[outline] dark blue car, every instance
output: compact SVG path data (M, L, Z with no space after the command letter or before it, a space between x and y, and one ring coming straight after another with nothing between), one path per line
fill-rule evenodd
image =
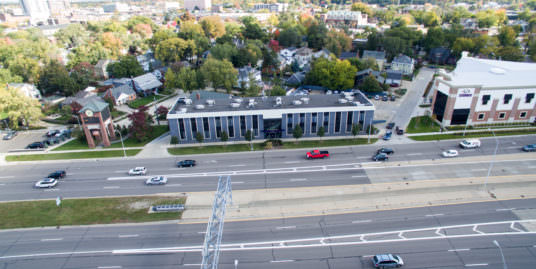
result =
M521 149L526 152L531 152L536 151L536 144L528 144L530 145L526 145Z

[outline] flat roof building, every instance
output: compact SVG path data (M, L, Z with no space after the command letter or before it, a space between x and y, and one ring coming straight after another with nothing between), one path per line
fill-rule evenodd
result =
M536 115L536 64L530 63L491 60L468 57L466 52L464 52L455 69L449 73L440 71L433 84L434 94L432 104L434 117L444 126L457 125L471 125L493 123L534 122Z
M361 124L361 130L366 130L372 121L375 107L360 91L333 95L320 95L242 98L220 93L201 91L197 91L188 96L179 97L167 116L171 135L178 137L180 143L194 143L198 141L194 138L198 132L202 134L205 142L220 142L222 132L227 132L230 141L236 141L245 140L245 134L249 129L254 135L254 139L287 138L293 138L293 129L299 125L303 131L303 137L317 137L319 128L323 127L325 131L325 136L351 136L352 124Z

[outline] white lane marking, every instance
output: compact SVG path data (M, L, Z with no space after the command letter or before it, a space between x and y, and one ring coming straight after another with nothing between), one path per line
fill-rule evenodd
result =
M279 226L281 227L276 227L276 230L290 229L294 229L297 227L295 226Z
M290 164L301 163L301 161L287 161L283 163L287 164Z
M479 171L486 171L489 169L472 169L470 170L474 172Z
M39 240L42 242L53 241L60 241L64 239L62 238L45 238L47 239L43 239Z
M55 192L61 190L58 188L51 188L53 189L49 188L42 191L47 192Z
M164 186L168 187L178 187L183 185L181 184L168 184Z
M272 260L271 263L282 263L293 262L296 260Z
M406 156L416 156L423 155L423 153L409 153L411 154L406 154Z
M0 185L1 186L7 185L2 183Z
M100 266L96 268L100 269L118 269L123 267L121 266Z
M361 157L356 157L356 159L368 159L371 157L363 156L359 156Z
M364 223L368 223L373 221L369 219L370 220L360 220L352 221L353 224Z
M125 170L116 170L118 171L114 171L114 173L126 173L129 171Z
M167 170L183 170L186 168L170 168Z
M0 176L0 179L14 178L14 176Z
M451 249L447 251L452 252L457 252L463 251L467 251L471 250L468 248L464 248L466 249Z
M232 184L244 184L244 182L242 181L232 181Z
M140 236L137 234L129 234L121 235L121 234L117 236L120 238L132 238Z
M501 209L496 209L496 211L512 211L517 209L515 208L508 208L504 209L505 208Z
M518 146L510 146L505 148L510 149L515 149L513 148L517 149L521 147Z
M442 216L445 214L428 214L430 215L425 215L425 217L431 217Z
M201 266L201 264L183 264L183 266Z
M465 264L465 267L471 267L482 266L486 266L489 264L485 263L481 263L477 264Z
M372 257L375 255L364 255L361 257L368 258Z
M206 231L202 231L204 232L196 232L199 234L206 234Z
M352 178L356 178L367 177L367 175L354 175L356 176L352 176Z
M294 178L289 180L291 182L308 181L307 180L306 178Z
M118 189L121 187L119 186L104 186L103 189Z
M239 164L235 165L229 165L229 167L243 167L247 165L245 164Z
M536 169L536 166L527 166L527 168L532 169Z

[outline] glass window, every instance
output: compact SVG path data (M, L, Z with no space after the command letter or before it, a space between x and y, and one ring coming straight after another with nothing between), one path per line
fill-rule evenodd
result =
M318 114L316 113L312 113L311 126L311 133L313 133L313 134L317 132L317 124Z
M190 119L191 123L191 128L193 136L195 137L195 135L198 131L197 127L196 120L195 118L192 118Z
M245 116L240 116L240 136L243 137L245 136L246 128L246 121Z
M504 104L509 104L509 103L512 98L512 94L505 94L504 97Z
M352 128L353 114L353 112L352 111L348 111L347 114L346 133L351 132Z
M252 118L253 124L254 136L258 136L259 132L258 121L258 115L253 115L253 120Z
M528 93L526 94L526 98L525 102L527 103L530 103L534 97L536 95L533 93Z
M227 121L228 119L228 133L229 131L228 135L231 139L232 138L235 136L234 133L234 129L233 118L232 116L228 116Z
M484 119L485 115L484 113L479 113L478 116L479 121L480 120Z
M219 138L221 137L222 128L221 127L221 119L220 117L216 117L215 119L216 129L216 137Z
M293 116L292 114L288 114L287 117L287 134L292 134L293 128Z
M210 132L209 123L209 119L205 117L204 116L203 121L204 137L206 138L210 138Z
M304 127L305 121L305 115L304 113L300 113L299 116L299 124L303 132L305 133L305 125Z
M340 132L341 118L341 112L336 112L335 119L335 133L336 133Z
M323 124L324 130L326 134L329 133L329 114L331 113L327 112L324 112L323 119Z
M520 113L520 118L525 118L527 116L527 112L524 111Z
M488 103L490 99L490 95L483 95L482 100L482 105L487 105L487 103Z
M180 136L181 139L185 139L185 132L184 121L183 119L179 119L178 121Z
M499 119L504 119L506 114L505 112L500 112L499 115Z

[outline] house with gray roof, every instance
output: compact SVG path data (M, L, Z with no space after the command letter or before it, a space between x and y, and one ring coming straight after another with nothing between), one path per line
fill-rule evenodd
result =
M287 79L285 83L289 85L300 85L304 82L305 78L305 72L297 72L292 75L292 76Z
M385 78L382 76L380 71L376 71L370 68L363 70L356 73L355 82L355 86L359 85L363 83L365 78L369 76L374 76L377 81L381 84L385 83Z
M411 58L405 55L400 55L396 57L395 57L391 63L391 69L396 71L400 71L405 75L409 75L413 74L415 61Z
M249 87L250 83L250 77L252 78L255 83L259 86L262 86L263 84L260 71L253 68L249 66L246 66L238 69L238 72L237 87Z
M163 85L154 74L150 73L146 73L146 74L136 77L132 79L135 91L139 94L145 96L153 94L156 94L159 88Z
M115 105L119 105L127 103L136 99L137 96L135 91L129 86L131 85L122 85L122 86L111 88L107 90L104 94L104 98L109 98L113 101Z
M364 50L362 57L362 59L366 59L371 58L375 60L381 71L383 68L384 64L386 61L385 51L378 51Z
M401 82L403 77L403 73L400 71L393 70L389 70L386 72L386 76L385 83L393 87L397 87L401 85Z

